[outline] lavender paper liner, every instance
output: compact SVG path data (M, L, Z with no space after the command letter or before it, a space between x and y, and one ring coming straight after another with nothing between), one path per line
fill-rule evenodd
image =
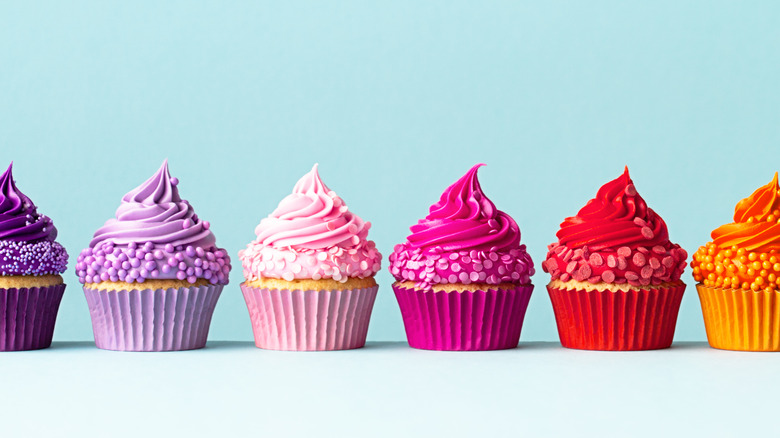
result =
M66 285L61 284L45 287L0 289L0 351L18 351L48 348L51 344L59 307Z
M512 289L494 289L461 292L427 291L401 287L394 284L393 287L402 315L409 345L414 348L432 350L465 351L492 350L517 348L525 315L533 289L533 285L519 285Z
M224 285L208 285L196 287L173 289L139 289L111 291L84 288L85 294L91 317L96 346L102 349L122 351L177 351L203 348L206 343L212 315Z
M298 351L325 351L361 348L365 345L370 318L379 286L367 288L335 290L298 290L255 288L242 284L241 288L246 302L252 324L256 346L264 349Z

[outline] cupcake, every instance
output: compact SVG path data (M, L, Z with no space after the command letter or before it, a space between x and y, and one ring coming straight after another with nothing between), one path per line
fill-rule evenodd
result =
M547 288L551 299L562 346L569 348L595 350L644 350L666 348L672 343L677 316L685 287L680 278L686 264L687 252L678 245L670 242L667 227L662 218L649 207L637 191L626 168L622 175L602 186L594 199L590 200L576 215L565 219L556 235L559 241L548 246L548 254L541 267L553 277Z
M35 204L16 187L12 174L12 164L0 177L0 351L13 351L43 349L51 345L58 309L66 286L60 276L66 269L68 255L65 249L56 241L57 231L50 218L38 213Z
M177 179L170 176L167 159L153 176L123 197L115 216L96 231L88 247L81 252L77 260L76 271L83 286L90 312L96 345L102 349L128 351L169 351L195 349L205 347L212 315L223 286L228 283L230 259L225 250L217 247L208 222L200 219L187 201L180 198Z
M721 349L748 351L780 351L780 190L777 172L772 181L735 205L734 223L723 225L711 232L712 241L701 247L694 253L691 265L702 309L707 336L710 346Z
M483 192L477 178L478 163L461 178L445 190L439 201L431 206L428 215L412 227L406 242L395 246L394 251L390 256L390 271L396 280L393 287L402 315L409 345L414 348L433 350L452 350L456 351L509 349L517 347L524 317L533 288L529 278L534 274L533 263L524 245L520 244L520 229L510 216L496 208Z
M316 165L297 182L292 193L281 201L276 209L255 228L256 239L238 253L246 280L241 287L248 308L257 347L266 349L299 351L352 349L364 347L371 313L378 289L374 276L380 268L381 256L373 242L367 239L370 224L351 212L340 198L321 181Z

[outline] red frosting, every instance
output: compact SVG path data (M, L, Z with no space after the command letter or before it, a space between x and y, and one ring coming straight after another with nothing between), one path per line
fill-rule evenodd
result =
M679 280L686 264L687 252L679 246L669 241L667 226L661 217L654 212L637 192L626 168L623 174L600 188L595 198L591 200L573 217L566 218L557 234L559 241L549 246L547 258L542 265L543 270L550 273L554 279L614 283L628 283L634 285L648 285Z

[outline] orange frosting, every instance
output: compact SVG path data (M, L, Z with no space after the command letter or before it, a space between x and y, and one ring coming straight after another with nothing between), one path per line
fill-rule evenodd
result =
M780 188L777 172L772 181L738 203L735 209L734 222L715 229L711 234L713 241L700 248L693 256L691 264L695 280L709 287L736 288L767 291L780 290Z

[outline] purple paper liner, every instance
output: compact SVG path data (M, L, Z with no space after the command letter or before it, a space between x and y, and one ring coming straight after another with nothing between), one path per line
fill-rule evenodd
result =
M255 288L241 284L241 288L248 308L257 347L265 349L295 351L325 351L361 348L365 345L370 318L379 286L367 288L336 290L298 290Z
M109 291L84 288L85 294L91 317L96 346L101 349L123 351L177 351L203 348L206 343L212 315L224 285L209 285L196 287L173 289L154 289Z
M21 351L48 348L51 344L59 307L66 285L61 284L45 287L0 289L0 351Z
M519 285L513 289L469 291L462 292L426 291L402 287L394 284L393 287L402 315L409 345L414 348L432 350L465 351L493 350L517 348L524 318L534 285Z

